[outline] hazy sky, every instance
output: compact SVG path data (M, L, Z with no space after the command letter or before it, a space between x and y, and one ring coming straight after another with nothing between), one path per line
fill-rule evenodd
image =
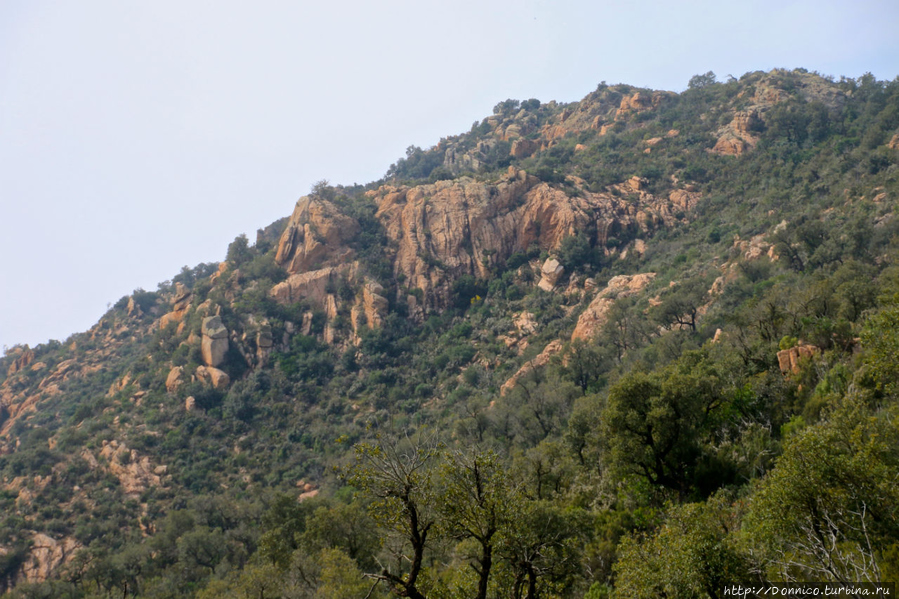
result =
M575 101L604 81L680 91L692 75L712 70L722 79L755 70L802 67L826 74L856 77L869 71L882 80L899 76L899 4L896 0L728 2L571 0L339 1L105 1L1 0L0 5L0 345L36 344L88 329L119 298L139 287L151 290L187 265L222 260L230 241L291 213L295 201L320 179L349 184L377 180L411 143L428 148L442 137L463 132L505 98Z

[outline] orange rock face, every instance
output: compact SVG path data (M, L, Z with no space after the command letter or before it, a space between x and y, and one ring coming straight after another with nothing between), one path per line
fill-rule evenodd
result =
M518 371L503 384L500 391L502 397L504 396L515 387L520 379L530 372L547 364L553 356L558 354L563 350L563 345L561 341L557 339L550 342L539 355L532 360L525 363L520 367Z
M753 111L740 111L735 114L731 122L718 132L720 136L712 151L721 154L738 156L754 148L759 138L752 133L752 129L758 120L758 114Z
M401 290L414 318L450 305L452 283L463 274L485 279L515 252L524 252L534 245L552 253L566 237L584 233L601 246L627 228L647 233L659 227L673 224L696 204L699 192L676 189L668 198L656 198L646 190L644 181L635 177L607 192L595 193L585 190L584 183L572 178L576 193L553 187L512 166L504 176L491 184L466 177L415 186L386 185L365 194L377 207L376 217L380 220L390 241L388 252L394 274L405 290L417 290L415 296ZM276 259L291 275L271 289L270 295L283 305L305 300L320 306L332 320L347 301L354 330L361 324L380 327L389 301L365 279L349 245L359 226L330 202L314 197L300 200L280 240ZM337 296L332 289L343 280L357 288L356 299ZM543 274L541 286L551 291L561 274L561 266ZM653 106L652 96L630 98L629 106ZM336 340L335 332L326 324L326 338ZM575 112L568 119L578 119Z
M217 368L204 366L197 366L196 373L197 380L218 390L223 390L227 388L230 383L230 379L227 373Z
M359 232L358 222L342 214L335 205L324 199L314 196L308 196L299 200L280 240L275 261L292 274L305 272L326 266L339 264L348 260L352 252L345 244Z
M26 348L20 352L19 356L13 361L8 370L8 375L11 376L14 374L23 370L33 362L35 357L34 352L30 349Z
M818 347L808 344L803 344L781 351L776 354L781 372L786 375L791 374L798 374L801 369L801 361L804 359L809 359L821 352Z
M606 287L593 299L588 307L580 316L572 336L572 340L589 340L604 326L607 320L607 314L617 299L633 295L641 291L652 281L656 274L651 272L634 275L621 275L611 278Z

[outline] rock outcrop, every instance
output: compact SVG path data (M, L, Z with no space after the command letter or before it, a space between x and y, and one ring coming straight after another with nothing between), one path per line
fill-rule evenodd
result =
M138 496L149 487L162 485L163 477L166 473L166 466L152 466L147 456L142 456L135 450L130 449L123 443L113 440L104 442L98 455L106 460L106 468L119 479L125 494L133 498Z
M395 277L403 286L397 290L413 318L422 318L427 312L446 308L452 301L452 283L465 274L484 280L516 252L525 252L534 245L552 253L569 235L586 234L597 246L604 247L608 239L637 231L648 234L662 226L673 225L695 206L701 194L687 186L673 190L666 199L652 196L644 181L637 176L602 193L589 192L583 182L573 177L568 191L554 187L519 169L512 167L492 184L465 177L414 186L385 185L364 194L377 208L376 214L390 243L387 253ZM341 338L332 323L339 313L349 313L355 335L362 324L374 328L382 326L389 302L382 287L365 276L352 248L359 224L341 213L338 205L314 196L300 200L279 242L277 260L291 275L271 288L270 296L283 305L304 301L326 313L324 337L329 344ZM549 292L556 287L565 271L556 258L545 261L538 285ZM625 110L651 110L664 96L630 95ZM356 288L355 299L334 291L338 288ZM208 366L218 365L213 358L203 358Z
M535 369L540 368L548 364L552 356L559 354L563 348L562 341L557 339L550 342L544 349L544 350L533 359L523 364L501 387L500 392L501 396L505 396L509 392L517 385L522 378Z
M227 373L214 367L201 365L197 367L195 374L198 381L212 387L217 390L223 390L227 388L230 383L230 378Z
M173 322L181 322L188 310L192 299L192 293L180 283L176 283L176 287L172 304L172 310L161 317L159 323L159 328L164 328Z
M353 252L346 243L359 233L359 225L355 220L341 213L337 207L329 201L314 195L301 198L297 204L280 239L275 260L291 274L302 273L317 270L324 266L330 266L345 263L351 258Z
M314 271L294 274L274 286L270 293L273 299L282 304L294 303L307 298L317 304L322 303L328 294L327 289L340 273L345 273L346 269L334 267L328 267Z
M757 127L760 120L756 111L738 111L731 122L719 131L719 139L713 148L713 152L721 154L738 156L754 148L758 142L758 138L754 131Z
M555 287L565 270L563 266L554 258L549 258L544 263L541 269L541 278L537 286L544 291L551 292Z
M611 278L607 285L591 302L580 316L572 336L571 340L590 340L606 323L608 313L612 306L618 299L639 293L655 278L655 273L650 272L633 275L621 275Z
M274 343L271 326L267 324L263 324L260 328L256 335L256 345L257 349L256 354L257 363L260 365L265 365L273 349Z
M798 374L801 370L801 361L808 360L821 352L819 348L810 344L801 344L790 348L777 352L777 356L779 367L782 373L786 375L791 374Z
M605 245L606 240L628 228L649 231L676 221L675 212L683 211L671 199L688 206L694 204L699 195L676 195L666 200L654 197L639 185L632 182L625 191L610 193L592 193L585 190L574 196L541 181L511 166L506 176L491 185L465 178L412 187L384 186L367 194L379 205L377 215L385 227L389 238L398 244L394 260L394 272L404 280L406 287L422 289L425 310L444 308L449 300L449 282L464 274L487 279L494 264L500 264L515 252L522 252L534 244L548 251L556 249L566 237L584 232L599 245Z
M171 393L175 392L183 382L183 367L177 365L170 370L165 382L166 390Z
M363 287L363 300L362 305L367 325L372 328L380 328L388 311L389 301L382 295L384 291L383 287L375 281L368 281Z
M750 98L745 91L737 95L736 105L741 107L734 111L732 120L718 131L718 139L711 151L720 154L738 156L755 148L759 138L756 132L764 121L767 111L777 104L796 96L807 102L817 102L828 108L840 107L845 101L846 97L844 92L817 74L798 71L775 70L760 76L751 89L755 90Z
M45 582L53 577L63 565L70 561L81 545L75 538L67 537L57 540L43 533L35 533L31 538L31 547L29 557L22 565L22 574L26 582L33 583Z
M222 363L229 348L228 332L221 320L220 316L211 316L203 319L201 331L202 333L201 348L203 360L207 366L216 367Z
M9 367L8 370L8 376L11 376L23 370L33 362L35 358L35 355L33 351L27 347L23 348L17 348L18 355Z

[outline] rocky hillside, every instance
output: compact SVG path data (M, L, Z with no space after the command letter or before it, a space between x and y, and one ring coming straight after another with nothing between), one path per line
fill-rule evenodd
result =
M899 474L894 421L897 363L896 203L899 192L899 86L866 77L836 81L801 70L751 73L723 82L698 74L683 94L604 84L576 103L505 100L469 131L424 150L413 146L378 182L351 188L320 183L298 201L292 215L230 245L224 262L187 268L154 291L137 290L116 303L91 330L61 342L11 348L0 361L0 588L14 596L506 597L577 597L716 594L716 580L824 580L843 577L797 538L822 521L840 545L841 567L874 580L899 572L899 500L889 482ZM788 473L830 439L841 447L810 488L789 484ZM472 473L482 476L474 521L492 523L488 535L456 508L470 498ZM647 555L673 556L667 576ZM700 568L707 548L721 558L710 571ZM779 504L795 505L787 515L770 511ZM806 515L808 501L827 509Z

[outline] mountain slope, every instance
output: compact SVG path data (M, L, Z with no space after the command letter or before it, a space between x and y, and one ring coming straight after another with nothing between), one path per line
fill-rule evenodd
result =
M411 147L380 182L350 188L318 183L288 218L232 243L222 264L185 269L157 290L124 297L89 331L61 343L12 348L0 361L1 582L16 592L157 596L239 593L260 578L280 581L271 596L305 596L287 580L305 571L308 594L359 583L336 575L369 572L378 592L427 596L513 591L513 596L670 592L675 577L657 581L638 565L641 550L677 554L668 537L699 534L687 522L711 518L729 530L750 529L751 551L726 534L689 542L684 551L710 544L732 559L719 570L771 581L801 522L782 522L762 508L784 492L778 468L813 452L816 438L896 435L887 416L895 404L895 268L899 87L866 77L836 82L801 70L751 74L719 84L711 74L695 77L683 95L602 84L579 103L500 102L491 116L428 150ZM388 451L390 437L411 438L424 453L422 492L434 504L435 540L419 547L403 535L403 512L375 500L400 501L370 470L351 467ZM881 574L897 567L896 498L883 484L896 469L895 456L872 441L867 497L833 500L834 511L854 509L856 499L879 505L878 552L867 559ZM498 493L496 529L488 541L464 531L464 518L443 500L480 459ZM389 559L391 549L404 547L430 564L422 571ZM789 570L795 577L818 576L812 556ZM522 560L527 533L547 563ZM683 580L698 579L692 553L678 563ZM853 440L845 445L848 464L866 450ZM841 493L839 468L820 475ZM871 548L846 549L851 563ZM488 573L470 580L467 562ZM440 445L426 443L428 430L439 431ZM857 539L836 523L848 547Z

